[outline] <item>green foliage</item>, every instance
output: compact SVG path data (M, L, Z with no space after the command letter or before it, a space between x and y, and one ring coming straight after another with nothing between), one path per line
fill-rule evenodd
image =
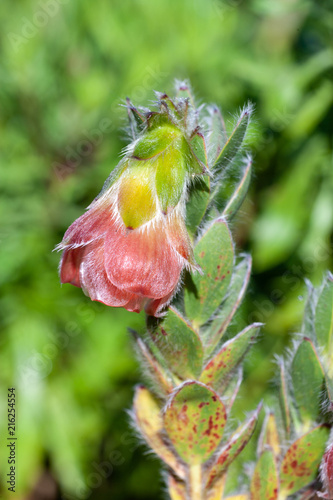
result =
M255 119L246 142L255 154L250 192L232 225L239 250L254 253L254 271L248 296L226 331L234 286L232 282L223 306L212 323L229 337L254 321L266 323L263 339L252 350L252 362L245 365L245 380L233 409L233 418L243 419L245 409L257 403L266 391L266 399L270 399L268 380L273 376L272 353L281 353L291 331L297 331L303 307L299 298L305 293L303 275L318 284L324 270L332 267L331 239L333 223L332 200L333 179L330 150L332 56L330 46L332 19L328 2L285 2L193 0L162 2L90 1L50 2L3 0L0 4L0 20L1 180L1 255L0 262L1 302L1 407L8 387L15 384L18 390L20 434L18 491L23 496L33 489L48 462L65 498L76 497L84 490L88 498L138 499L162 498L157 464L136 451L122 408L131 406L132 386L137 380L137 370L126 333L127 326L143 331L143 318L93 303L72 287L59 285L56 273L58 256L50 252L60 240L66 228L93 199L109 171L119 160L119 152L124 147L123 134L118 132L125 112L120 105L129 94L137 104L147 105L153 88L170 89L174 77L190 78L198 95L223 107L225 123L216 133L221 137L232 129L232 113L250 98L255 104ZM93 465L108 461L114 468L109 481L101 476L98 489L90 483L91 474L97 473ZM240 170L223 176L222 210L239 180ZM2 478L7 472L6 449L0 448ZM290 242L278 228L291 224L298 231L290 231ZM246 481L239 468L228 473L236 478L226 492L240 479ZM251 442L241 456L248 461L254 457ZM196 218L201 221L208 197L205 190L202 213ZM6 420L0 420L1 435L6 435ZM55 5L54 14L46 14L49 3ZM121 454L122 460L109 459L115 451ZM210 325L205 325L201 334L204 340ZM207 149L209 159L219 151ZM195 206L199 196L195 189L193 195ZM7 491L4 487L0 494L6 499ZM135 115L140 125L140 112Z

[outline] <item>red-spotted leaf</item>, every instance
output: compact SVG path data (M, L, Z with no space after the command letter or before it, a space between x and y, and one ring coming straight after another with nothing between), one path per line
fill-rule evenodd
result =
M291 495L306 486L311 482L316 479L321 461L325 451L326 442L330 431L326 425L322 425L315 428L301 437L292 444L286 453L281 464L280 472L281 490L285 496Z
M255 323L246 328L234 338L225 343L215 356L214 355L205 367L200 377L200 381L208 385L212 386L217 390L227 383L229 375L240 362L258 334L261 324L259 323Z
M199 336L175 308L170 308L165 319L157 328L151 332L152 339L162 353L164 358L167 362L168 366L175 374L181 378L197 378L202 370L203 354L203 347Z
M279 481L277 468L274 455L272 450L268 449L262 453L256 465L252 479L250 489L250 500L275 500L278 498L279 490Z
M318 344L323 348L325 353L329 355L333 355L333 274L328 273L319 297L316 309L315 328L317 336Z
M258 407L250 419L245 423L241 425L218 454L209 471L206 487L211 488L223 475L230 465L241 452L249 441L255 429L262 406L261 402Z
M234 252L233 243L230 231L226 223L223 219L217 219L211 224L202 235L195 247L194 253L197 263L203 268L203 276L198 273L192 276L192 281L185 289L185 307L187 317L192 321L196 328L207 322L212 315L221 303L227 291L231 278L234 260Z
M205 342L208 354L209 352L210 354L219 343L233 317L243 298L248 285L250 277L252 264L252 260L250 255L246 255L242 261L237 265L232 275L231 283L229 288L229 292L225 300L222 305L217 317L212 322L209 328L205 333Z
M321 397L324 384L324 372L317 353L313 344L309 339L305 338L301 343L298 348L293 359L291 370L291 374L293 385L295 399L301 418L304 423L309 425L314 421L318 420L321 410Z
M251 179L252 163L252 158L248 157L246 162L242 177L234 192L228 201L223 211L222 215L229 220L234 216L242 204L248 191Z
M184 466L179 460L174 453L165 443L162 437L163 422L160 409L157 402L149 391L143 386L136 387L133 409L133 413L135 422L146 441L153 450L165 463L169 465L178 476L183 479L185 478L185 473Z
M173 446L183 460L189 464L197 464L204 463L216 450L221 440L226 422L226 413L224 405L216 393L211 389L204 385L194 381L190 381L183 384L173 395L168 403L164 416L164 425Z

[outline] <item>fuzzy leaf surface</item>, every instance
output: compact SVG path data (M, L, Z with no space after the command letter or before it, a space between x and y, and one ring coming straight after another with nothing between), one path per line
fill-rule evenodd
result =
M332 356L333 350L333 276L330 272L325 280L324 285L318 299L316 310L315 328L319 345L323 347L325 353Z
M174 394L169 402L164 415L164 422L165 428L174 447L182 459L189 464L199 464L204 462L214 453L220 442L223 434L226 422L226 413L224 405L216 393L211 389L204 385L194 381L190 381L181 386Z
M223 384L223 382L227 382L229 375L240 362L258 334L261 324L255 323L246 328L235 337L224 344L222 348L212 358L205 367L200 377L200 381L215 388L217 391Z
M230 136L227 140L219 155L216 160L214 168L220 170L228 166L233 160L239 151L241 147L244 140L252 111L250 107L246 107L242 112Z
M192 287L185 287L185 308L187 316L197 327L206 323L221 303L227 291L231 278L234 260L234 252L233 243L230 231L225 221L219 218L210 225L203 234L196 245L194 251L196 261L202 268L204 273L201 277L198 273L192 276Z
M222 305L217 317L212 322L205 335L205 342L208 352L212 352L219 343L222 337L230 323L245 294L250 278L252 263L251 255L246 255L242 261L237 265L232 275L231 283L228 294Z
M289 405L288 396L287 383L285 369L284 361L282 359L280 362L280 388L279 390L280 402L284 424L286 436L289 437L291 429L291 419Z
M239 427L219 453L209 472L206 488L209 488L218 480L222 477L230 465L241 452L249 441L255 429L262 406L260 403L258 407L250 419Z
M295 400L301 417L304 423L309 422L316 421L319 417L321 410L320 398L324 383L324 372L320 361L313 344L309 339L305 338L298 347L293 360L291 370L291 375L293 384Z
M273 413L268 413L264 421L258 444L258 455L261 455L267 447L270 447L273 452L275 457L278 457L280 453L280 442L278 432L276 419Z
M228 201L223 211L222 215L228 219L226 220L231 220L238 210L242 204L245 198L248 191L251 179L252 167L252 160L253 159L249 158L246 165L241 179L230 199Z
M163 422L160 409L155 399L149 391L144 386L139 386L136 390L133 406L135 421L140 430L141 433L149 445L153 450L165 463L171 467L180 478L185 478L185 471L183 466L176 456L167 445L166 445L161 436L161 432L163 428Z
M193 182L193 186L191 190L189 199L186 205L186 226L192 238L196 233L206 212L208 206L210 194L210 180L207 176L203 176L199 178L196 178Z
M169 367L175 374L181 378L197 378L202 370L203 356L203 347L199 336L175 308L170 307L165 320L158 326L157 330L151 333L154 342L161 352Z
M326 425L322 425L315 428L301 437L292 444L286 453L281 464L280 472L281 490L286 495L290 495L296 492L314 480L317 476L320 463L325 451L325 447L329 434L329 430Z
M278 497L279 484L278 473L273 451L268 449L262 453L256 465L252 479L250 489L250 500L276 500Z
M210 109L209 130L210 132L208 141L208 148L209 164L214 165L222 150L225 143L226 143L227 137L226 129L224 121L220 111L217 106L212 106Z
M167 375L161 366L140 337L135 333L137 332L132 332L134 335L138 350L139 355L151 378L153 383L166 395L172 392L173 388L172 384Z

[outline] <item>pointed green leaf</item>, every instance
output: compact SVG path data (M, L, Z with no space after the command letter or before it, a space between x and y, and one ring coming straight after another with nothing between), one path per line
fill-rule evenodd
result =
M316 309L315 324L315 328L317 336L318 344L323 348L325 353L329 355L333 355L333 274L328 273L319 297Z
M221 390L221 387L225 386L228 380L230 374L240 362L258 334L261 325L260 323L256 323L246 328L235 337L224 344L222 348L212 357L205 367L200 377L200 381L215 388L217 390Z
M209 124L208 146L209 156L209 165L214 165L222 150L227 140L227 136L225 124L223 118L219 109L217 106L213 106L208 110L210 111Z
M237 265L232 275L230 290L228 295L223 303L216 319L213 320L209 328L205 333L205 343L209 354L215 349L230 323L243 298L248 285L251 273L252 260L250 255L246 255L244 259Z
M198 334L187 322L176 309L170 307L166 317L159 325L156 330L151 331L151 335L154 342L160 350L170 369L179 377L184 379L189 378L197 378L202 370L203 356L203 348L202 343Z
M291 375L293 384L295 400L302 420L305 424L311 425L312 422L318 420L321 410L321 397L324 384L324 374L322 366L313 344L308 338L305 338L299 346L294 356L291 368Z
M286 453L281 464L280 473L281 491L285 496L290 495L298 491L314 480L317 476L320 463L325 451L325 447L329 434L329 428L325 425L321 425L307 433L293 443Z
M135 422L146 441L153 450L177 475L179 477L183 479L185 478L185 472L183 464L178 459L174 453L164 442L162 436L163 422L160 409L157 402L150 392L144 386L138 386L136 390L133 407L133 411Z
M130 330L133 334L135 339L138 350L139 355L143 363L147 370L154 385L156 385L160 391L166 395L172 392L173 388L172 383L167 374L150 351L148 347L138 335L134 330Z
M214 169L220 170L224 168L231 163L239 151L241 147L244 140L252 111L252 106L248 105L242 112L237 122L235 127L216 160L215 164Z
M211 488L216 481L220 479L230 465L242 451L252 436L262 407L261 402L258 407L250 419L239 427L233 434L227 443L218 454L211 467L208 473L208 477L206 485L207 488Z
M227 414L230 414L233 405L237 397L243 378L243 370L242 366L240 366L237 373L230 379L228 386L224 389L223 396L226 400L227 402L226 406L227 410Z
M204 176L200 177L196 177L193 182L193 187L191 188L190 195L189 199L186 205L186 225L189 232L191 236L195 236L201 223L204 216L207 210L210 194L210 180L208 176Z
M316 341L315 324L315 309L317 301L317 290L315 289L310 281L306 280L308 294L304 312L304 315L302 327L302 333L305 337L309 337L312 341Z
M252 165L252 159L248 158L240 181L231 197L228 201L223 211L222 215L229 220L234 216L242 204L246 195L247 194L251 179Z
M194 252L197 263L202 267L204 274L202 275L196 274L192 276L193 288L189 287L185 288L185 304L186 314L196 327L206 323L221 303L227 291L230 281L233 267L234 257L234 252L233 243L230 231L226 223L223 219L217 219L208 227L199 240L195 247Z
M204 385L194 381L190 381L183 384L173 395L167 406L164 416L164 425L170 439L175 449L183 460L189 464L199 464L205 462L216 450L221 440L226 422L226 412L223 404L216 392Z
M268 446L273 452L275 457L278 458L280 454L280 441L278 432L276 419L273 413L268 413L265 418L260 435L258 443L258 456L260 456L265 450Z
M205 139L202 133L201 132L197 132L189 141L190 147L195 157L196 161L200 164L202 171L203 172L204 172L209 169L208 168L208 162L206 146Z
M256 465L254 473L252 478L250 490L250 500L274 500L278 499L279 483L277 467L273 452L269 449L268 449L262 453Z
M287 383L286 378L284 361L282 359L280 362L280 389L279 394L280 398L280 402L284 423L286 433L286 437L289 438L291 429L291 424L290 407L289 403Z

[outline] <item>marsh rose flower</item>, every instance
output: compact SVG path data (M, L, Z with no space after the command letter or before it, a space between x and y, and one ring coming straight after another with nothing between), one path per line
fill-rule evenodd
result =
M62 243L58 247L63 253L60 265L61 283L70 283L81 288L92 299L113 307L123 307L130 311L140 312L143 308L150 315L158 316L176 292L184 268L194 269L195 265L191 242L185 226L184 218L187 186L190 178L193 174L193 163L201 163L191 157L191 150L183 131L172 123L157 122L129 147L125 157L106 183L101 193L88 208L87 212L76 220L65 233Z

